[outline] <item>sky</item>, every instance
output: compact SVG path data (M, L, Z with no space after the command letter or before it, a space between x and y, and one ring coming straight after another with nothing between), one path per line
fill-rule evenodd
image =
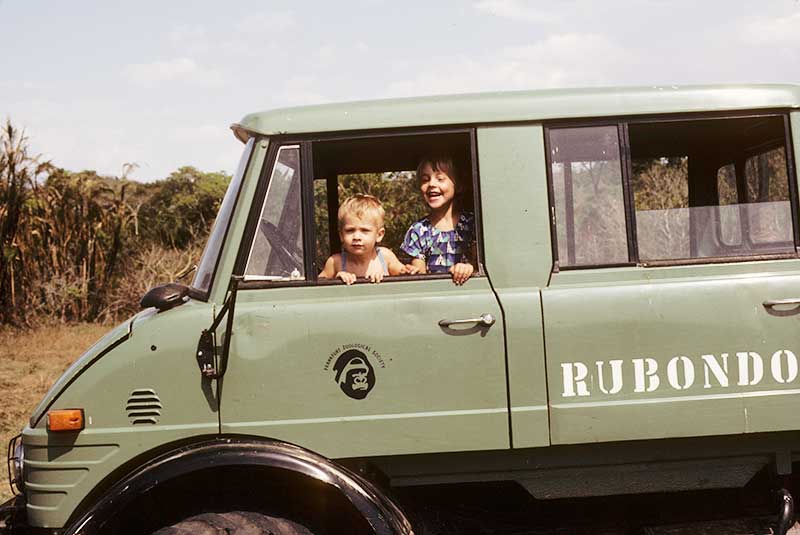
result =
M207 171L233 171L242 148L228 127L249 112L290 106L354 100L469 92L568 87L721 83L800 83L800 0L425 0L297 1L223 2L216 1L0 0L0 118L26 130L32 152L72 172L90 168L104 175L119 176L127 162L138 166L129 177L144 181L161 179L185 164Z

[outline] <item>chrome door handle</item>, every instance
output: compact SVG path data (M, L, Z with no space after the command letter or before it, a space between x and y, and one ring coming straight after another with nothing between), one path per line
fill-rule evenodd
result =
M464 324L477 323L483 326L488 327L494 324L496 320L492 314L486 313L479 316L481 317L475 318L452 320L443 319L438 322L439 327L449 327L453 325Z
M771 300L767 300L762 303L765 308L770 308L775 306L788 305L800 305L800 298L788 298L790 299Z

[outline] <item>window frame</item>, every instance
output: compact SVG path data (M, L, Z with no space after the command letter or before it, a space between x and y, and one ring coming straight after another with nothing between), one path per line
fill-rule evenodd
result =
M790 119L790 110L782 109L744 110L729 111L604 117L548 121L543 123L546 173L550 218L551 246L553 262L551 272L621 267L651 267L732 263L800 258L800 228L798 224L798 186L795 174L795 158ZM635 200L631 186L632 162L628 127L632 124L647 124L671 122L686 122L719 119L738 119L760 117L779 117L783 120L787 178L789 182L789 194L794 250L789 252L754 254L718 257L706 257L641 261L636 226ZM556 209L551 158L550 132L557 129L615 125L618 129L620 156L621 160L623 196L628 243L629 262L619 263L570 265L565 266L560 264L558 252ZM754 156L748 153L744 159Z
M193 286L193 280L189 287L189 297L204 302L208 302L216 279L222 257L225 252L225 248L230 235L230 231L236 211L242 208L238 205L242 201L241 194L245 187L245 179L250 167L253 163L257 144L262 140L253 138L252 143L249 139L245 144L245 150L249 151L246 159L235 195L230 216L225 224L225 228L222 237L220 246L216 256L212 273L207 289L204 291ZM202 257L198 260L197 269L199 268ZM224 197L220 202L220 210L221 210ZM212 239L209 232L208 240ZM219 217L219 213L214 217ZM205 254L205 246L203 252Z
M300 147L301 196L303 230L303 249L306 278L293 281L240 280L239 290L339 285L343 283L336 279L319 279L318 275L323 266L316 266L316 229L313 221L314 207L314 188L313 145L320 142L445 134L468 134L471 178L473 187L473 207L475 215L475 234L477 258L477 268L472 277L485 277L482 216L480 200L480 181L477 157L477 139L476 126L454 126L449 128L406 128L324 133L284 136L259 136L259 141L269 138L269 145L259 177L234 265L234 275L243 276L245 272L250 250L256 233L262 208L268 192L271 175L281 147L296 145ZM451 279L450 274L425 274L389 276L385 277L381 284L409 281ZM365 280L359 280L354 284L372 284Z
M304 204L303 190L305 177L304 173L303 154L303 146L299 143L283 143L275 148L275 157L269 169L269 177L266 181L266 185L263 197L258 205L258 214L256 224L256 228L260 224L261 216L266 208L267 204L267 200L270 193L272 176L276 168L282 150L287 149L296 149L298 153L298 159L300 175L300 203L301 221L304 220L306 208ZM257 229L253 234L249 245L244 263L244 271L242 272L243 282L251 282L259 279L255 278L248 281L246 271L256 245L256 241ZM303 265L304 273L308 274L308 264L305 253L305 227L303 227ZM261 282L276 282L275 280L271 280L265 275ZM304 275L303 279L308 278Z

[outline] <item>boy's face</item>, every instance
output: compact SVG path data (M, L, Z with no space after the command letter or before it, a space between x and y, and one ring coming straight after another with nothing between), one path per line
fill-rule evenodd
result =
M373 254L375 248L381 241L385 233L385 230L379 218L373 217L365 214L362 218L353 214L344 216L339 234L343 248L348 253L356 256L369 255Z
M448 175L440 171L434 171L430 164L426 163L422 168L421 173L419 177L421 190L426 203L433 209L445 208L452 203L455 193L455 184L452 178Z

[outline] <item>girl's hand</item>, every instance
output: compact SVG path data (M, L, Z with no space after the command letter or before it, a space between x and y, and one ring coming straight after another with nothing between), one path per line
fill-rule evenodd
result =
M350 285L357 281L357 276L354 274L349 272L343 271L339 271L336 275L336 277L342 280L346 285Z
M448 270L452 274L453 282L457 285L462 285L470 278L474 271L472 264L466 263L457 263Z
M409 264L404 264L401 273L407 275L411 275L418 274L420 271L419 267Z

